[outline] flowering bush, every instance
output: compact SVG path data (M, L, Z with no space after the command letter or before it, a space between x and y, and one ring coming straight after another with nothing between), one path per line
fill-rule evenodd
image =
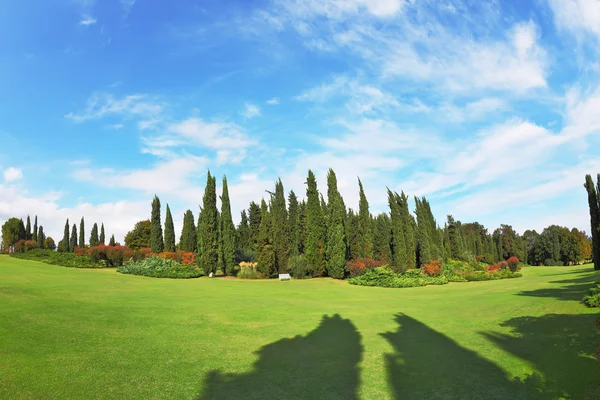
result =
M26 252L39 248L39 243L38 245L37 241L30 240L24 241L26 240L18 240L14 245L14 252L22 253Z
M508 268L508 264L507 261L502 261L497 265L499 265L501 269L506 269Z
M424 264L421 268L421 273L425 275L433 277L434 276L438 276L441 274L442 270L442 266L441 261L437 260L433 260L428 263L429 264Z
M169 260L175 261L182 264L187 265L193 264L195 261L195 254L192 252L186 252L179 250L175 252L167 252L165 251L156 255L158 257ZM142 253L145 259L153 254L145 251Z
M348 261L347 265L347 269L351 277L356 277L361 275L368 271L373 269L384 265L384 263L373 259L367 258L360 258L354 260Z
M512 272L516 272L519 268L520 261L519 260L516 256L511 256L506 262L508 267Z
M489 266L486 270L488 272L492 272L496 271L501 270L501 267L497 265L493 265Z

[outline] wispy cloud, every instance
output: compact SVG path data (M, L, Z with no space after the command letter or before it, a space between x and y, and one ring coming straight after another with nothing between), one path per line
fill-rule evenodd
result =
M280 101L279 97L275 97L266 101L266 104L271 105L277 105L281 102Z
M23 176L22 170L20 168L10 167L3 171L3 175L5 183L10 183L21 179Z
M259 116L261 116L261 112L260 108L256 105L251 103L246 103L245 102L243 112L242 110L241 115L248 119Z
M86 26L88 26L93 25L97 23L97 19L89 15L83 15L81 21L80 19L79 25Z
M66 118L78 123L90 120L97 119L112 115L134 115L140 117L155 117L161 114L164 105L147 95L142 94L128 95L121 98L117 98L110 94L98 92L93 94L87 101L85 109L81 112L77 113L71 112L65 115Z

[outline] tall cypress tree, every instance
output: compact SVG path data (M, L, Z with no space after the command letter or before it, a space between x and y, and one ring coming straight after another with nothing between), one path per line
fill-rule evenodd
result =
M249 229L249 235L250 245L255 251L258 254L260 251L258 244L258 240L260 225L262 220L261 213L261 208L256 202L251 202L248 209Z
M39 226L38 231L35 235L36 240L40 249L44 248L45 235L42 226ZM36 224L35 224L37 227L37 216L36 219Z
M70 252L74 252L78 242L77 228L76 224L73 224L69 245L69 250Z
M391 239L391 224L389 216L386 214L379 214L375 220L374 243L374 256L377 260L389 265L392 261L392 257L390 245Z
M298 255L300 251L299 212L299 206L297 197L293 190L288 194L288 227L287 225L290 254L293 255Z
M219 258L218 217L218 213L216 201L216 178L212 177L209 170L207 178L207 182L203 198L203 205L200 216L198 236L198 250L201 264L206 274L215 273L217 269Z
M89 243L90 247L94 247L99 245L99 243L98 228L97 223L94 223L91 231L90 236Z
M449 246L449 257L455 259L460 259L462 255L461 237L459 230L460 228L451 215L447 215L447 223ZM502 255L500 255L500 259L504 259ZM500 245L500 250L502 247Z
M588 200L590 216L592 243L592 256L594 263L594 270L600 270L600 174L598 174L598 181L597 183L598 187L595 186L591 175L586 175L586 181L584 187L586 188L588 195Z
M164 245L162 228L161 219L160 212L161 214L161 206L159 198L156 194L152 202L151 223L151 251L154 253L161 253L164 249Z
M307 226L307 212L306 201L299 202L298 211L298 240L299 254L304 254L306 251Z
M416 238L415 240L416 223L412 215L410 214L408 204L408 197L402 192L400 196L395 192L396 201L398 202L400 210L404 238L405 242L406 255L405 268L413 268L417 267L416 256Z
M116 246L116 242L115 239L114 234L112 234L110 239L109 242L109 246L113 247Z
M80 222L79 233L79 247L83 248L85 245L85 233L84 218L82 217Z
M322 213L322 208L319 199L319 194L316 179L312 171L309 169L307 180L307 227L306 250L306 255L309 265L310 272L314 277L323 276L325 272L325 225L324 219Z
M397 197L388 187L388 202L390 209L391 238L392 263L395 270L403 270L407 268L407 253L405 236L404 234L405 230L403 226L400 206L397 201Z
M223 178L223 183L221 199L221 232L222 256L225 275L232 275L234 274L236 254L235 255L236 245L235 241L236 237L235 226L233 222L232 217L227 179L225 175Z
M250 235L248 218L246 210L242 210L240 214L240 222L236 231L236 245L237 249L249 250L251 248L250 243Z
M25 236L26 240L30 240L32 239L31 224L30 217L28 214L27 218L26 223L25 233L26 232Z
M33 235L33 240L37 241L39 244L38 235L38 223L37 216L36 214L34 222ZM41 245L40 248L42 247Z
M166 209L165 223L164 236L164 247L165 251L171 252L175 252L176 248L175 241L175 236L174 225L172 216L168 203Z
M427 225L428 221L427 220L421 199L415 197L417 221L417 255L418 267L427 264L432 260L431 243L429 235L429 229Z
M67 252L69 252L70 228L69 224L69 220L67 218L65 225L63 236L63 238L61 242L60 251Z
M101 245L105 245L105 231L103 223L101 223L100 233L99 238L99 244Z
M343 205L342 199L337 187L337 178L333 170L329 169L327 176L328 193L328 206L327 210L329 214L328 218L327 235L326 260L327 272L330 277L341 279L344 277L346 268L346 248L344 226L343 224L345 211Z
M369 211L369 204L366 198L362 183L358 178L359 188L359 218L358 233L359 257L364 258L373 258L373 239L371 227L371 215Z
M263 276L268 277L274 276L277 272L276 259L275 252L273 248L273 226L272 215L268 210L266 202L265 203L264 198L261 202L261 221L258 238L258 246L257 269Z
M284 186L279 178L275 185L275 193L272 198L272 213L273 249L275 253L276 266L279 273L285 273L287 270L287 263L290 250L289 247L290 241L288 237L288 216L285 198Z
M347 259L354 260L359 258L359 237L358 233L359 217L354 211L353 209L349 209L347 215L345 229L346 227L347 253Z
M180 239L180 250L187 252L196 252L197 248L197 240L196 229L193 212L191 210L187 210L184 215L182 231Z

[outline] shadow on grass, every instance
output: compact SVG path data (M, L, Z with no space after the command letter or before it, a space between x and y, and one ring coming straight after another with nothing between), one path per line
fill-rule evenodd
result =
M585 271L589 273L587 276L570 279L559 280L548 282L552 284L563 284L560 286L529 291L523 291L517 294L520 296L543 297L555 298L559 300L576 301L580 301L587 293L589 289L593 286L596 281L600 281L600 273L590 273L591 271Z
M357 390L359 383L359 372L358 365L362 356L361 336L352 323L338 315L332 317L324 316L319 326L314 330L305 336L299 336L289 339L283 339L263 347L257 352L259 359L255 364L254 370L245 374L224 374L218 371L211 371L204 380L204 392L196 399L352 399L357 398Z
M395 318L400 326L396 332L381 334L394 348L395 352L384 357L390 385L395 399L541 399L551 399L556 397L553 393L546 390L540 376L536 374L530 376L525 380L511 379L503 369L472 351L462 347L449 338L406 315L400 314Z
M600 364L595 358L596 348L600 335L594 330L596 315L579 315L550 314L539 317L521 317L508 320L501 325L512 329L512 335L508 335L492 333L483 333L486 337L507 352L530 362L534 368L543 374L547 392L557 394L564 398L571 399L600 399Z

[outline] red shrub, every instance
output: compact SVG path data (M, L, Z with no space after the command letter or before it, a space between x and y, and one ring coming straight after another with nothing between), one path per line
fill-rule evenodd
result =
M489 266L486 270L488 272L492 272L497 271L503 269L500 266L496 265L491 265L493 266Z
M516 256L512 256L506 261L507 263L508 268L513 272L517 271L519 268L520 261L519 260Z
M438 276L440 275L442 270L442 266L441 261L437 260L433 260L428 263L429 264L424 264L421 268L421 273L430 276Z
M384 263L373 259L365 258L362 258L353 260L347 262L347 269L351 277L359 276L363 274L368 270L378 267L383 266Z
M175 261L180 262L177 252L170 252L164 251L156 255L161 258Z
M81 247L77 246L76 248L75 246L75 251L74 251L76 256L85 256L87 252L87 249L85 247Z
M500 269L507 269L508 265L509 264L505 261L500 261L498 265L502 268Z
M181 263L185 265L190 265L195 263L195 253L191 252L178 251L178 253L181 253Z
M14 252L17 253L21 253L25 252L25 240L19 240L13 245L14 247Z

